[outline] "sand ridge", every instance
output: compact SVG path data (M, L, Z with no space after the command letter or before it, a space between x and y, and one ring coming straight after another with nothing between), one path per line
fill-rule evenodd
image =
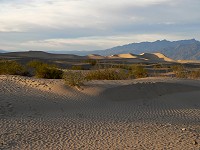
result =
M121 54L113 55L110 57L123 58L138 58L138 55L130 54L132 53L128 53L126 54Z
M91 54L87 56L89 59L106 59L106 57L96 54Z
M139 55L141 56L139 57L142 57L150 61L155 61L159 62L161 61L172 62L176 62L170 58L166 57L164 54L160 53L143 53Z

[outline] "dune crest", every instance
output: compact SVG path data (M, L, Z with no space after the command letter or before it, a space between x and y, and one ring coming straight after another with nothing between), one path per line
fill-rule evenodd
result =
M169 58L163 54L161 53L152 53L155 55L161 59L162 59L166 61L175 61L173 59Z
M86 56L90 59L106 59L106 57L96 54L91 54Z
M125 58L138 58L138 55L136 55L129 53L125 53L127 54L121 54L113 55L114 57Z
M164 54L160 53L143 53L139 55L144 58L149 60L150 61L163 61L171 62L175 61L165 56Z

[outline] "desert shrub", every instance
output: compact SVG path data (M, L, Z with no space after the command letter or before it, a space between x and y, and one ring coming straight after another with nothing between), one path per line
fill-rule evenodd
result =
M35 60L28 62L27 66L35 69L39 67L44 64L43 62Z
M75 70L83 70L85 69L81 66L75 65L77 66L72 66L72 68L70 69Z
M63 71L59 69L56 68L56 66L48 64L38 61L32 61L28 63L27 66L33 68L34 70L34 75L38 78L54 79L62 79L63 75Z
M37 68L35 72L35 76L39 78L54 79L62 79L63 75L63 71L56 68L49 67L45 65L41 65L41 66Z
M95 70L90 72L86 75L86 79L89 80L120 80L127 79L128 77L128 73L121 69L104 69L102 70Z
M24 67L20 64L15 61L13 61L1 60L0 63L0 74L16 75L28 75L28 73L25 68L26 67Z
M93 66L95 66L97 64L97 60L92 59L88 59L83 61L86 63L88 63L92 65Z
M188 76L189 76L189 78L195 79L200 78L200 70L195 70L197 71L191 71Z
M113 65L113 68L118 68L127 70L131 70L131 66L126 64L116 64L118 65Z
M187 78L188 77L188 73L184 66L180 65L174 65L176 66L172 66L171 68L175 74L177 78Z
M148 76L147 70L142 66L140 65L132 65L132 68L129 74L130 77L139 78L143 78Z
M155 69L162 68L164 67L160 64L155 64L153 67Z
M180 65L173 65L175 66L171 66L171 68L174 72L182 70L184 70L184 66Z
M79 87L80 89L80 86L84 85L85 80L86 80L84 75L80 72L67 71L67 73L66 71L63 77L64 81L65 79L65 84L69 86L75 87Z

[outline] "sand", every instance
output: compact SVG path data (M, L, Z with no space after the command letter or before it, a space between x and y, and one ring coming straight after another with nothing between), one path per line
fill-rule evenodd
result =
M177 60L178 63L184 63L182 64L186 63L190 64L188 63L195 64L199 64L200 62L200 60Z
M87 56L89 59L98 59L96 60L101 59L106 59L106 57L96 54L91 54Z
M157 62L161 61L172 62L176 62L170 58L166 57L164 54L160 53L143 53L141 54L140 55L140 56L150 61L154 61Z
M161 59L165 60L163 61L174 62L174 60L170 58L169 58L163 54L161 53L152 53L155 55L160 59Z
M200 150L200 80L185 80L166 78L149 78L133 80L111 81L91 81L86 83L83 90L81 91L65 86L62 80L48 80L14 76L0 76L0 149L81 149L128 149L132 150L137 149L159 149L157 150L165 149L196 150Z
M139 55L128 53L124 53L126 54L118 54L109 56L106 58L115 59L130 59L136 62L152 62L150 63L155 62L155 63L162 62L176 62L176 61L171 59L171 58L166 57L164 54L160 53L143 53Z
M122 58L138 58L138 55L135 55L130 53L126 53L124 54L120 54L111 56L111 57Z

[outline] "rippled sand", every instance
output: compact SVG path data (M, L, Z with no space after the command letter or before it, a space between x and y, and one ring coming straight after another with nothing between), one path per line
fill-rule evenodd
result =
M37 79L14 76L0 76L0 149L95 149L176 149L185 150L191 149L200 150L200 80L181 80L166 78L149 78L136 80L120 81L92 81L87 83L82 91L70 88L64 85L62 80L51 80Z

